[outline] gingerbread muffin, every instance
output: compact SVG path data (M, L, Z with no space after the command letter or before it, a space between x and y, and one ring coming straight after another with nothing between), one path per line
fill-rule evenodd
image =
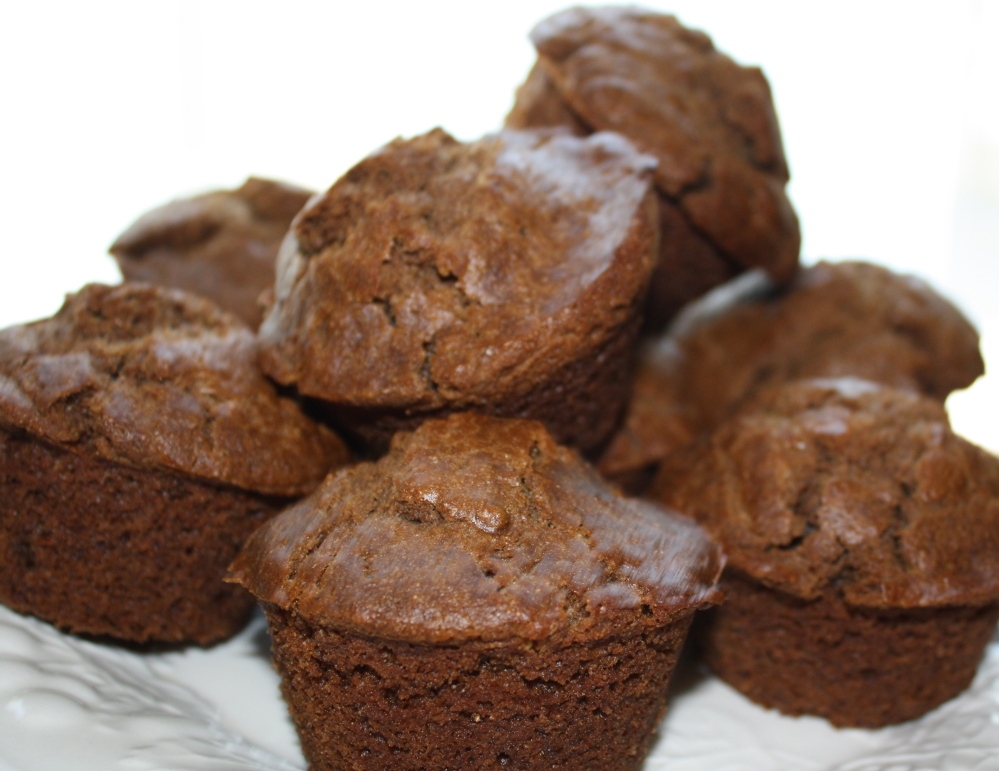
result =
M709 430L775 384L797 378L853 376L922 393L942 402L951 391L968 386L985 371L976 330L957 308L921 280L870 263L848 261L836 263L823 262L802 271L787 289L779 289L761 275L747 275L684 312L668 335L646 353L646 365L658 369L663 380L673 383L669 399L682 401L699 430Z
M116 287L90 285L70 296L55 317L0 332L0 601L15 610L34 615L70 631L137 641L209 643L233 634L243 623L253 603L249 594L220 580L247 535L286 503L311 491L330 469L347 461L345 448L338 438L306 417L295 402L280 395L256 367L256 341L247 326L204 300L173 290L127 284Z
M661 470L653 489L654 497L699 520L722 544L729 559L723 583L727 602L710 614L700 635L705 660L715 673L758 703L792 714L816 714L839 726L876 727L915 718L958 694L970 683L999 616L999 460L953 434L941 404L927 397L857 379L795 381L776 387L756 407L729 420L687 455L672 458Z
M304 207L311 195L307 190L271 180L250 177L239 189L213 192L168 203L143 215L121 234L110 248L125 279L182 289L206 297L256 328L262 317L262 307L258 301L260 294L273 286L278 248L296 213Z
M625 139L605 132L582 140L560 132L502 132L465 145L438 129L412 140L396 140L357 165L299 216L279 260L275 303L261 328L261 367L275 380L326 403L336 423L376 448L384 448L393 432L429 417L465 410L542 420L559 441L587 450L604 443L616 425L630 389L633 350L657 247L657 221L650 177L655 161L638 153Z
M694 523L647 503L618 497L576 454L555 444L540 423L466 413L424 422L415 432L396 435L387 457L333 474L313 496L287 510L251 536L230 574L260 599L268 617L284 693L311 769L628 769L639 769L666 704L666 686L694 610L718 601L714 583L722 567L719 551Z
M791 279L797 267L800 243L799 223L784 190L789 175L768 83L759 68L744 68L716 50L706 34L683 27L675 18L631 6L573 7L541 21L530 34L539 56L505 122L512 129L563 126L581 135L607 130L620 133L660 161L655 175L662 229L660 263L653 283L648 313L653 326L660 326L684 304L744 270L761 267L780 285Z

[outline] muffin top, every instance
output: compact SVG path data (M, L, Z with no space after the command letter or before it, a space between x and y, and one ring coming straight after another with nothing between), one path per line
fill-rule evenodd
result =
M797 267L800 238L797 219L783 189L789 175L768 83L759 68L741 66L716 50L706 34L683 27L675 18L631 6L571 7L540 22L530 34L540 59L519 93L506 125L515 128L562 125L575 131L606 130L619 132L659 160L655 180L663 194L679 204L694 226L724 254L744 267L764 267L779 283L790 279Z
M723 563L718 550L697 525L648 503L617 496L575 453L555 444L540 423L463 413L425 422L413 433L397 434L389 453L376 463L363 463L330 476L313 495L282 513L252 536L230 569L230 577L265 602L296 611L312 623L385 638L430 643L525 640L582 640L670 620L681 613L720 599L714 586Z
M660 369L662 381L671 383L667 399L685 404L699 429L709 429L729 414L749 404L770 385L797 378L854 376L923 393L941 401L953 390L966 387L985 371L976 331L960 311L921 280L868 263L848 262L820 263L802 271L786 290L778 290L759 275L748 275L685 311L656 349L646 354L646 366Z
M771 587L808 600L828 590L838 589L846 602L859 606L900 608L983 604L999 598L999 460L952 433L943 407L931 398L858 379L800 380L775 386L754 408L729 420L690 451L668 458L654 484L652 496L699 520L723 545L731 566Z
M499 394L524 393L540 378L565 366L638 316L653 267L656 247L655 201L649 190L654 161L614 134L598 134L584 140L559 132L503 132L463 145L439 129L411 140L396 140L357 165L299 216L279 258L275 303L261 328L262 366L270 376L307 394L348 407L431 410L439 407L489 404Z
M311 195L307 190L271 180L249 178L239 189L213 192L168 203L142 215L117 238L110 249L126 279L179 288L208 298L254 327L258 326L263 315L258 295L273 285L278 248L296 213L304 207Z
M69 297L54 317L0 331L0 428L25 431L51 443L136 467L166 469L268 495L299 496L313 489L331 468L347 461L347 449L333 433L308 419L293 400L280 396L257 368L255 336L244 324L207 301L179 291L132 283L113 287L91 284Z

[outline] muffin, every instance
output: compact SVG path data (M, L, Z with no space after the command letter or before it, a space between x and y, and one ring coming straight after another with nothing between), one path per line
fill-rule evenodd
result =
M657 221L651 184L652 158L637 153L625 139L604 132L582 140L561 132L503 132L463 145L439 129L410 140L396 140L357 165L298 217L279 259L275 301L260 330L262 369L278 382L325 403L332 420L368 446L383 450L392 434L430 417L466 410L542 420L559 441L588 451L604 443L616 426L630 388L633 350L657 247Z
M34 615L70 631L133 641L209 643L231 635L242 625L254 603L248 593L222 582L224 570L250 532L288 502L313 490L330 469L346 462L346 451L340 439L308 418L293 400L280 396L255 366L256 346L252 331L205 300L173 290L127 284L116 287L90 285L70 297L53 318L0 331L0 556L0 601L17 611Z
M283 691L312 769L518 768L523 769L638 769L666 706L666 686L694 610L718 601L714 584L723 564L718 551L695 524L644 502L619 497L574 453L555 444L540 423L466 413L426 421L412 433L397 434L386 457L335 473L309 498L287 510L253 534L231 568L231 577L259 597L267 615Z
M562 126L580 135L607 130L620 133L660 161L655 175L662 229L660 262L652 287L648 312L652 326L661 327L683 305L748 268L763 268L778 285L791 280L797 268L800 243L798 220L784 190L789 178L778 123L767 81L759 69L742 67L716 50L706 34L685 28L673 17L630 6L572 7L541 21L530 34L539 58L518 94L505 125L515 129Z
M818 714L838 726L876 727L915 718L961 692L971 681L999 615L999 460L952 433L941 404L927 397L857 379L793 381L774 388L754 409L737 415L687 453L669 459L653 485L653 497L699 520L721 542L729 560L723 581L726 603L711 613L699 635L706 663L716 674L755 701L790 714Z
M942 402L951 391L968 386L985 371L976 331L959 310L920 280L867 263L851 262L822 263L802 270L787 288L779 288L759 270L741 275L688 306L660 338L647 338L638 355L635 389L619 429L594 460L599 471L632 495L642 494L662 461L755 400L775 384L796 378L856 376L923 393Z
M251 177L238 189L217 191L168 203L144 214L119 236L110 249L125 279L182 289L209 299L255 328L259 325L263 310L257 298L273 286L278 248L296 213L304 207L311 195L309 191L279 182Z

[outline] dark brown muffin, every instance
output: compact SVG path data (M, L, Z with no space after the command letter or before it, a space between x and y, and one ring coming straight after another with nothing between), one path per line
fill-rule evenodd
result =
M656 466L667 454L684 445L684 439L712 430L727 417L753 404L770 386L798 378L852 376L912 390L943 401L952 390L967 387L986 370L978 346L978 333L959 310L919 279L864 262L821 263L802 270L788 288L780 289L762 274L746 274L687 308L666 335L642 349L638 366L641 391L637 391L620 430L596 464L602 470L619 476Z
M513 128L564 126L581 135L603 130L618 131L660 161L655 175L661 210L661 257L650 295L649 318L655 327L672 317L682 305L748 268L764 268L777 283L786 283L797 269L800 240L797 218L783 190L789 176L769 87L760 69L741 67L715 49L705 34L685 28L675 18L629 6L573 7L541 21L530 34L540 57L518 94L506 126Z
M256 342L249 328L204 300L174 290L127 284L117 287L90 285L71 297L53 318L0 331L0 576L0 602L70 630L136 641L209 643L236 632L252 606L252 597L220 581L225 569L248 534L288 500L311 492L328 470L347 461L345 448L335 435L309 420L292 400L281 397L255 366Z
M697 519L721 541L730 561L723 582L728 598L703 628L704 654L709 666L721 677L759 703L793 714L818 714L841 726L874 727L915 718L963 690L970 682L999 615L999 460L953 434L942 406L930 398L865 381L846 379L797 381L774 387L755 409L736 415L688 453L670 458L652 488L656 498Z
M149 283L182 289L208 298L256 328L262 319L261 293L273 286L278 249L296 213L304 207L311 195L309 191L279 182L250 177L239 189L213 192L168 203L144 214L119 236L109 249L126 280Z
M654 160L637 153L625 139L604 133L582 140L560 132L503 132L466 145L437 130L411 140L396 140L357 165L299 217L292 231L295 241L279 260L276 302L261 328L263 369L272 377L330 405L336 420L374 445L384 447L393 432L428 417L466 409L542 420L559 440L589 450L605 441L618 421L630 387L632 353L657 246L657 223L650 177Z
M761 276L747 276L687 311L658 346L647 353L648 365L659 369L662 379L673 383L671 397L686 405L699 430L712 429L727 416L748 405L771 385L797 378L853 376L926 394L942 402L951 391L970 385L984 370L977 332L960 311L921 280L868 263L847 261L836 263L823 262L802 271L788 289L779 290Z
M821 263L801 271L788 288L780 289L761 272L746 273L686 308L663 337L647 340L639 354L634 393L619 429L595 461L599 470L631 494L641 494L667 455L682 449L701 433L712 430L729 415L748 406L772 385L794 378L855 376L921 392L943 401L952 390L969 386L984 370L976 331L957 309L920 280L863 262Z
M694 609L717 602L714 582L722 566L718 550L693 523L646 503L618 497L574 453L556 445L539 423L465 413L423 423L413 434L397 434L387 457L334 474L314 495L278 516L252 536L231 569L232 577L260 598L269 617L283 689L312 769L401 769L488 768L550 769L638 769L665 707L667 684Z

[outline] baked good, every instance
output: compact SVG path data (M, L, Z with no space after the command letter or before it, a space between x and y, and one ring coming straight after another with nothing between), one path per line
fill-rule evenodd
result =
M823 262L802 270L788 287L779 288L759 270L741 275L688 306L674 321L666 335L646 340L639 353L634 392L620 427L595 461L600 472L632 494L641 494L662 461L739 410L747 408L772 385L794 378L855 376L921 392L941 401L953 390L970 385L984 370L976 331L959 310L920 280L868 263L849 261L834 263Z
M984 372L977 331L957 308L920 279L863 261L821 262L802 271L791 285L782 291L766 281L748 277L727 296L684 317L658 353L660 367L673 373L679 373L679 398L696 406L699 425L709 427L748 404L771 384L796 378L854 376L923 393L942 402L951 391L968 386Z
M143 214L116 239L110 249L125 279L177 288L208 298L256 329L263 315L258 296L273 286L278 249L296 213L304 207L311 195L310 191L280 182L251 177L236 190L221 190L173 201Z
M594 465L602 475L628 495L642 495L652 481L663 459L688 447L696 438L696 421L689 406L677 397L674 381L668 368L659 367L653 351L641 350L638 357L632 395L621 424L608 443L594 460Z
M633 350L656 251L657 225L651 182L652 159L636 152L625 139L604 132L582 140L560 132L503 132L463 145L439 129L410 140L395 140L357 165L299 216L279 260L275 303L261 327L261 366L272 379L326 403L335 422L370 445L383 450L393 432L429 417L467 409L542 420L559 441L587 450L604 443L616 425L630 389Z
M942 405L927 397L853 378L795 381L774 387L755 407L732 418L688 452L667 460L653 486L653 497L699 520L721 542L729 560L723 583L727 602L712 613L701 634L704 659L716 674L759 703L792 714L817 714L840 726L875 727L915 718L962 691L971 681L999 614L999 459L953 434Z
M273 654L310 769L518 768L523 769L638 769L666 704L666 686L694 610L719 599L713 584L722 566L719 552L695 524L648 503L619 497L575 453L556 445L538 422L465 413L426 421L413 432L395 436L389 453L376 463L362 463L332 475L311 497L287 510L253 534L231 568L231 576L262 600L273 637Z
M248 533L290 500L310 492L330 469L347 461L345 446L333 433L311 421L291 399L282 397L257 369L255 336L239 320L191 294L143 285L104 286L93 284L70 296L54 317L0 331L0 550L0 601L15 610L37 616L71 631L137 641L210 643L236 632L252 607L252 597L220 579Z
M655 178L659 198L662 230L660 264L653 282L648 313L653 326L661 326L689 301L746 269L762 268L780 285L791 279L797 269L800 241L798 221L784 191L789 175L768 83L758 67L741 67L716 49L706 34L685 28L673 17L630 6L572 7L541 21L530 34L539 56L505 123L512 129L563 126L582 135L605 130L619 132L659 160Z

